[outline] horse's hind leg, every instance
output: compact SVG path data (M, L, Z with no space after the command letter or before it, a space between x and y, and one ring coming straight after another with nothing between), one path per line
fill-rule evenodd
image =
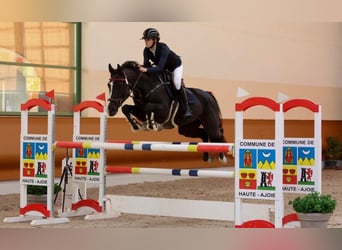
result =
M219 119L217 119L217 123L213 123L214 119L206 122L204 119L203 126L209 138L209 142L218 143L225 143L226 141L224 135L224 131L222 127ZM224 163L227 163L227 152L220 152L218 153L219 157L219 160Z
M227 163L228 161L228 159L226 153L222 152L219 152L219 160L224 163ZM217 140L220 142L225 143L226 141L223 134L224 134L223 128L220 128L221 134L220 139Z
M226 141L223 132L223 128L219 128L219 133L217 134L212 135L214 136L209 136L209 138L210 142L214 142L225 143ZM228 159L227 156L227 152L219 152L219 160L223 163L227 163Z
M201 138L203 142L208 142L208 138L209 139L204 129L199 127L201 124L200 120L192 123L184 125L178 128L178 132L182 135L191 138ZM206 162L211 161L209 157L209 153L208 152L204 152L203 155L203 160Z

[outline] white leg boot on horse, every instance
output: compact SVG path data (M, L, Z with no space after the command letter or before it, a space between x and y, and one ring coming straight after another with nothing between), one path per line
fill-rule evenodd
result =
M182 86L181 87L178 91L177 89L178 94L178 98L182 107L183 113L184 111L183 116L185 118L190 118L192 116L192 112L189 106L187 97L186 93L185 88L186 87Z

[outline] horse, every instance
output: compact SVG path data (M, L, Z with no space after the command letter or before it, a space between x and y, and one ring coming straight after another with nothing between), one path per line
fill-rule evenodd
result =
M196 88L186 88L187 97L192 114L191 118L183 118L183 112L175 95L175 86L169 81L172 81L172 76L167 77L154 73L144 73L139 70L139 63L132 61L126 61L121 65L117 64L117 69L114 69L110 63L108 66L110 77L108 84L109 95L107 108L109 116L115 116L122 105L122 111L130 124L133 131L142 130L154 130L159 131L163 129L172 129L177 127L180 135L191 138L200 138L204 142L222 143L226 142L222 125L221 112L217 101L211 92L206 91ZM213 161L213 157L210 157L208 152L203 152L203 160L207 162ZM227 162L226 153L222 152L218 154L220 161ZM122 104L130 97L133 99L134 105ZM165 78L170 80L165 82Z

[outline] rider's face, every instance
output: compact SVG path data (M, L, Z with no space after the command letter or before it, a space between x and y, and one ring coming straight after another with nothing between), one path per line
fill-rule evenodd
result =
M153 47L154 40L150 38L146 38L145 40L144 38L145 44L145 45L147 48L151 48L152 45Z

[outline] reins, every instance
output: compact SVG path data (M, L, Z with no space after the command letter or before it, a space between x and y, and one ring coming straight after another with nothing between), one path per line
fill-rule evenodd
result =
M161 83L156 86L145 95L144 98L146 99L156 90L160 87L166 83L161 82L163 83ZM140 72L140 73L138 77L135 82L131 88L132 91L134 91L134 90L137 86L143 74L143 72ZM126 78L126 79L128 83L127 76Z
M145 95L145 99L146 98L149 96L156 90L160 87L164 85L164 84L168 84L170 83L165 83L163 82L161 83L156 86Z
M136 81L132 87L132 90L134 90L140 80L140 79L142 76L143 72L140 72L140 73Z

